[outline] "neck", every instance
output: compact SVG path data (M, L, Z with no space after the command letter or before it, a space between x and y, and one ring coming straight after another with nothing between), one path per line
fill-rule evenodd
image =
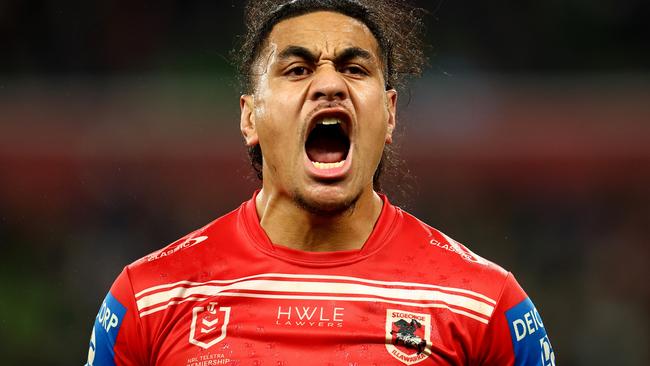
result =
M369 237L380 214L383 204L381 198L371 189L365 190L354 205L344 212L328 215L313 213L301 207L288 197L262 189L256 197L256 207L261 226L270 239L272 243L299 250L317 252L351 250L360 249Z

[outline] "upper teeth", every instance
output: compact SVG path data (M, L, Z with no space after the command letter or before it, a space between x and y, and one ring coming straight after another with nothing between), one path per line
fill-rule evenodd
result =
M329 125L340 124L341 122L339 119L335 118L325 118L317 122L317 124L324 125Z

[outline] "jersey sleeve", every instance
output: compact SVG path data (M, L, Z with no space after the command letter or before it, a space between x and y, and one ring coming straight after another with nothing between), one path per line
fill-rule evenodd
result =
M509 273L506 279L502 292L491 319L481 348L483 356L482 366L555 366L555 356L540 314L532 302L511 274Z
M88 354L88 359L85 366L114 366L118 365L133 366L139 366L146 365L145 361L143 343L143 335L127 266L117 278L102 303L93 325Z

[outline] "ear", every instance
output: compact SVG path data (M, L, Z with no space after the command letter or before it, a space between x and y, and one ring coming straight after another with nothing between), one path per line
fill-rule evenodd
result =
M388 114L387 128L385 142L388 144L392 143L392 136L396 126L397 90L391 89L386 91L386 106Z
M240 129L245 141L247 146L253 146L259 143L256 127L254 109L254 96L246 94L240 97Z

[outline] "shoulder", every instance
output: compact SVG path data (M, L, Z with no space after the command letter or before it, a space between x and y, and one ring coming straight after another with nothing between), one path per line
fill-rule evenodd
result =
M202 227L189 233L164 247L149 254L139 259L130 265L132 268L136 268L147 262L157 261L167 257L176 255L188 250L197 251L201 251L203 244L209 244L222 237L236 225L236 216L239 210L237 209L216 219Z
M402 211L403 219L403 230L408 231L410 235L420 236L420 240L425 241L428 245L431 255L439 257L444 260L453 261L460 265L469 269L479 269L492 271L503 277L507 276L507 271L500 266L481 256L470 250L467 246L452 238L443 232L425 223L407 212Z
M242 210L242 206L216 219L204 226L187 234L171 243L137 260L126 266L126 271L129 272L134 289L152 286L159 282L164 283L172 281L189 279L194 273L200 272L203 262L216 257L215 253L226 247L225 243L230 243L238 237L242 229L238 227L239 223L238 216Z
M488 292L497 298L509 275L508 271L499 265L477 254L466 246L443 232L425 223L409 213L402 211L403 218L399 236L400 246L409 245L418 256L418 260L434 271L430 275L439 279L442 275L450 285L455 285L483 292Z

